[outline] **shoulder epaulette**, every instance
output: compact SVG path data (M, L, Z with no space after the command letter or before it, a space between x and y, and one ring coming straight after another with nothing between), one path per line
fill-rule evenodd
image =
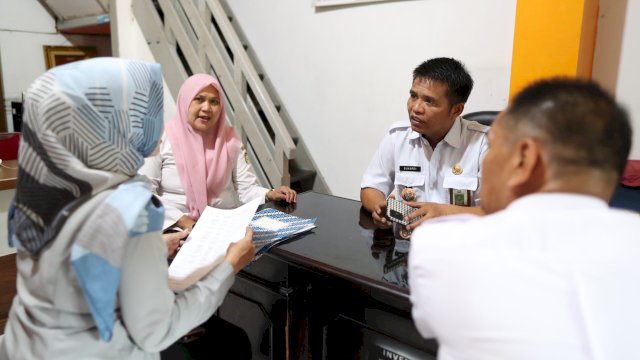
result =
M468 129L471 130L486 133L489 131L490 127L486 125L481 124L475 121L465 120Z
M393 123L390 127L388 131L390 133L395 130L400 130L405 129L411 127L410 121L408 120L401 120L403 121L398 121Z

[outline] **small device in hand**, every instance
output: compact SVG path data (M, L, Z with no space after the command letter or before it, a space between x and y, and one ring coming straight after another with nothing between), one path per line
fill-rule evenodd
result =
M405 218L406 215L416 210L416 209L404 203L393 198L387 198L387 210L386 215L390 220L403 225L407 225L418 220L421 217L416 217L410 221L406 221Z

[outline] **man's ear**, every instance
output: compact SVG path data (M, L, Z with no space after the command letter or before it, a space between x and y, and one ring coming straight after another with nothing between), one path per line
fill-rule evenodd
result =
M454 104L451 110L451 115L454 117L456 117L460 116L464 109L465 104L463 103Z
M525 138L518 141L514 147L514 151L510 161L512 161L511 165L512 171L507 182L507 186L513 189L515 193L521 196L537 190L541 186L544 179L544 165L542 159L542 150L540 144L532 138Z

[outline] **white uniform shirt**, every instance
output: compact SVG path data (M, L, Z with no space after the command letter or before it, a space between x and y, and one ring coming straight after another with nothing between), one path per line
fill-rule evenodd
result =
M634 213L610 209L605 202L593 197L573 194L548 193L527 196L513 202L503 211L480 218L469 215L438 218L425 222L413 232L409 262L409 280L414 321L421 334L427 338L436 337L440 345L439 360L468 359L505 359L532 360L549 359L578 360L640 359L640 236L640 216Z
M469 194L468 205L478 205L482 158L487 150L486 133L490 127L458 117L444 139L437 144L433 150L427 140L418 133L412 130L409 120L394 123L382 141L364 175L361 184L361 188L375 188L387 196L393 193L399 200L402 189L409 187L416 191L416 200L421 202L452 203L450 189L461 190ZM458 175L454 171L454 166L462 171Z
M178 172L178 171L170 143L164 134L159 153L145 159L145 163L139 171L143 175L150 179L152 186L152 190L161 200L165 208L165 221L162 229L169 228L177 222L179 218L188 213L187 200ZM269 190L259 185L256 176L246 158L244 151L240 151L233 168L231 176L221 194L207 205L217 208L228 209L235 208L257 197L261 197L263 204L266 194Z

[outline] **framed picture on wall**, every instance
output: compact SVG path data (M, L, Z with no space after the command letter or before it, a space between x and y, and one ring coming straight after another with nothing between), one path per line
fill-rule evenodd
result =
M91 58L96 56L96 47L80 46L48 46L43 46L45 59L46 69L76 61Z

